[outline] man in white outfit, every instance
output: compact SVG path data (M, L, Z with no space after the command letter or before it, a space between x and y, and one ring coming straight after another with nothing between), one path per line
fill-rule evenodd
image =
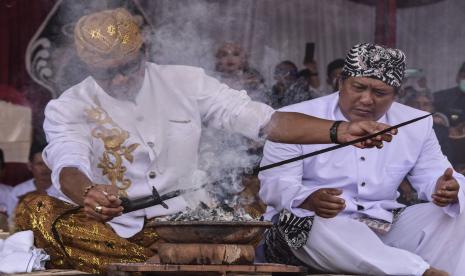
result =
M465 275L465 218L463 214L465 199L462 187L465 183L465 178L451 169L451 165L442 153L432 126L432 117L401 127L395 143L388 144L381 150L360 150L354 147L347 147L261 172L259 176L261 182L260 197L268 205L265 219L274 221L274 226L267 234L265 240L265 255L268 261L295 264L304 264L319 271L376 275ZM366 43L355 45L350 51L346 59L340 82L340 91L324 97L285 107L282 111L301 113L337 121L349 121L372 120L393 125L427 114L394 101L405 70L405 56L402 51ZM303 145L266 142L262 166L315 151L328 146L322 145ZM405 208L396 201L398 186L406 176L421 198L430 202Z

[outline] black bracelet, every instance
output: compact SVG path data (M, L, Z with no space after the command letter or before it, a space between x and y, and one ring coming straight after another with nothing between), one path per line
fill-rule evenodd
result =
M331 127L329 131L330 137L331 142L335 144L339 144L339 142L337 138L337 132L338 126L344 121L335 121Z

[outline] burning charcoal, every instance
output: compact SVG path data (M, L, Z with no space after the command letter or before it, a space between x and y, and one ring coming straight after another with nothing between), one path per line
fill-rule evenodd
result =
M234 221L239 222L252 221L256 220L248 214L247 214L245 210L241 208L236 210L228 205L223 203L218 203L217 206L211 207L202 202L194 209L187 208L184 212L180 212L169 216L162 217L155 219L158 221Z

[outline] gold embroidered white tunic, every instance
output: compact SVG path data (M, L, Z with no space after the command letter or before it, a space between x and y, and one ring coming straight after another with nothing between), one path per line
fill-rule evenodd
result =
M274 111L271 107L251 100L244 91L236 91L208 76L201 69L187 66L162 66L147 62L144 83L134 102L122 101L113 98L103 91L94 80L90 77L66 91L57 99L50 102L46 109L44 127L49 144L44 153L44 159L52 171L53 184L60 190L59 173L63 167L77 167L95 183L118 185L121 193L133 198L149 195L153 186L162 194L181 188L192 187L202 174L197 169L198 148L202 122L214 127L240 133L252 139L258 139L259 131L270 119ZM149 218L175 213L184 209L187 205L185 198L181 196L166 201L170 209L156 206L122 215L108 222L121 237L130 237L142 229L145 217ZM62 200L73 202L63 194Z

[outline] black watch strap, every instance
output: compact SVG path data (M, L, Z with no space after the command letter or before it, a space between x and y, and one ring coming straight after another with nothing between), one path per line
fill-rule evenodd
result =
M329 131L330 135L330 139L332 143L339 144L339 142L337 138L337 132L338 126L344 121L335 121L331 127Z

